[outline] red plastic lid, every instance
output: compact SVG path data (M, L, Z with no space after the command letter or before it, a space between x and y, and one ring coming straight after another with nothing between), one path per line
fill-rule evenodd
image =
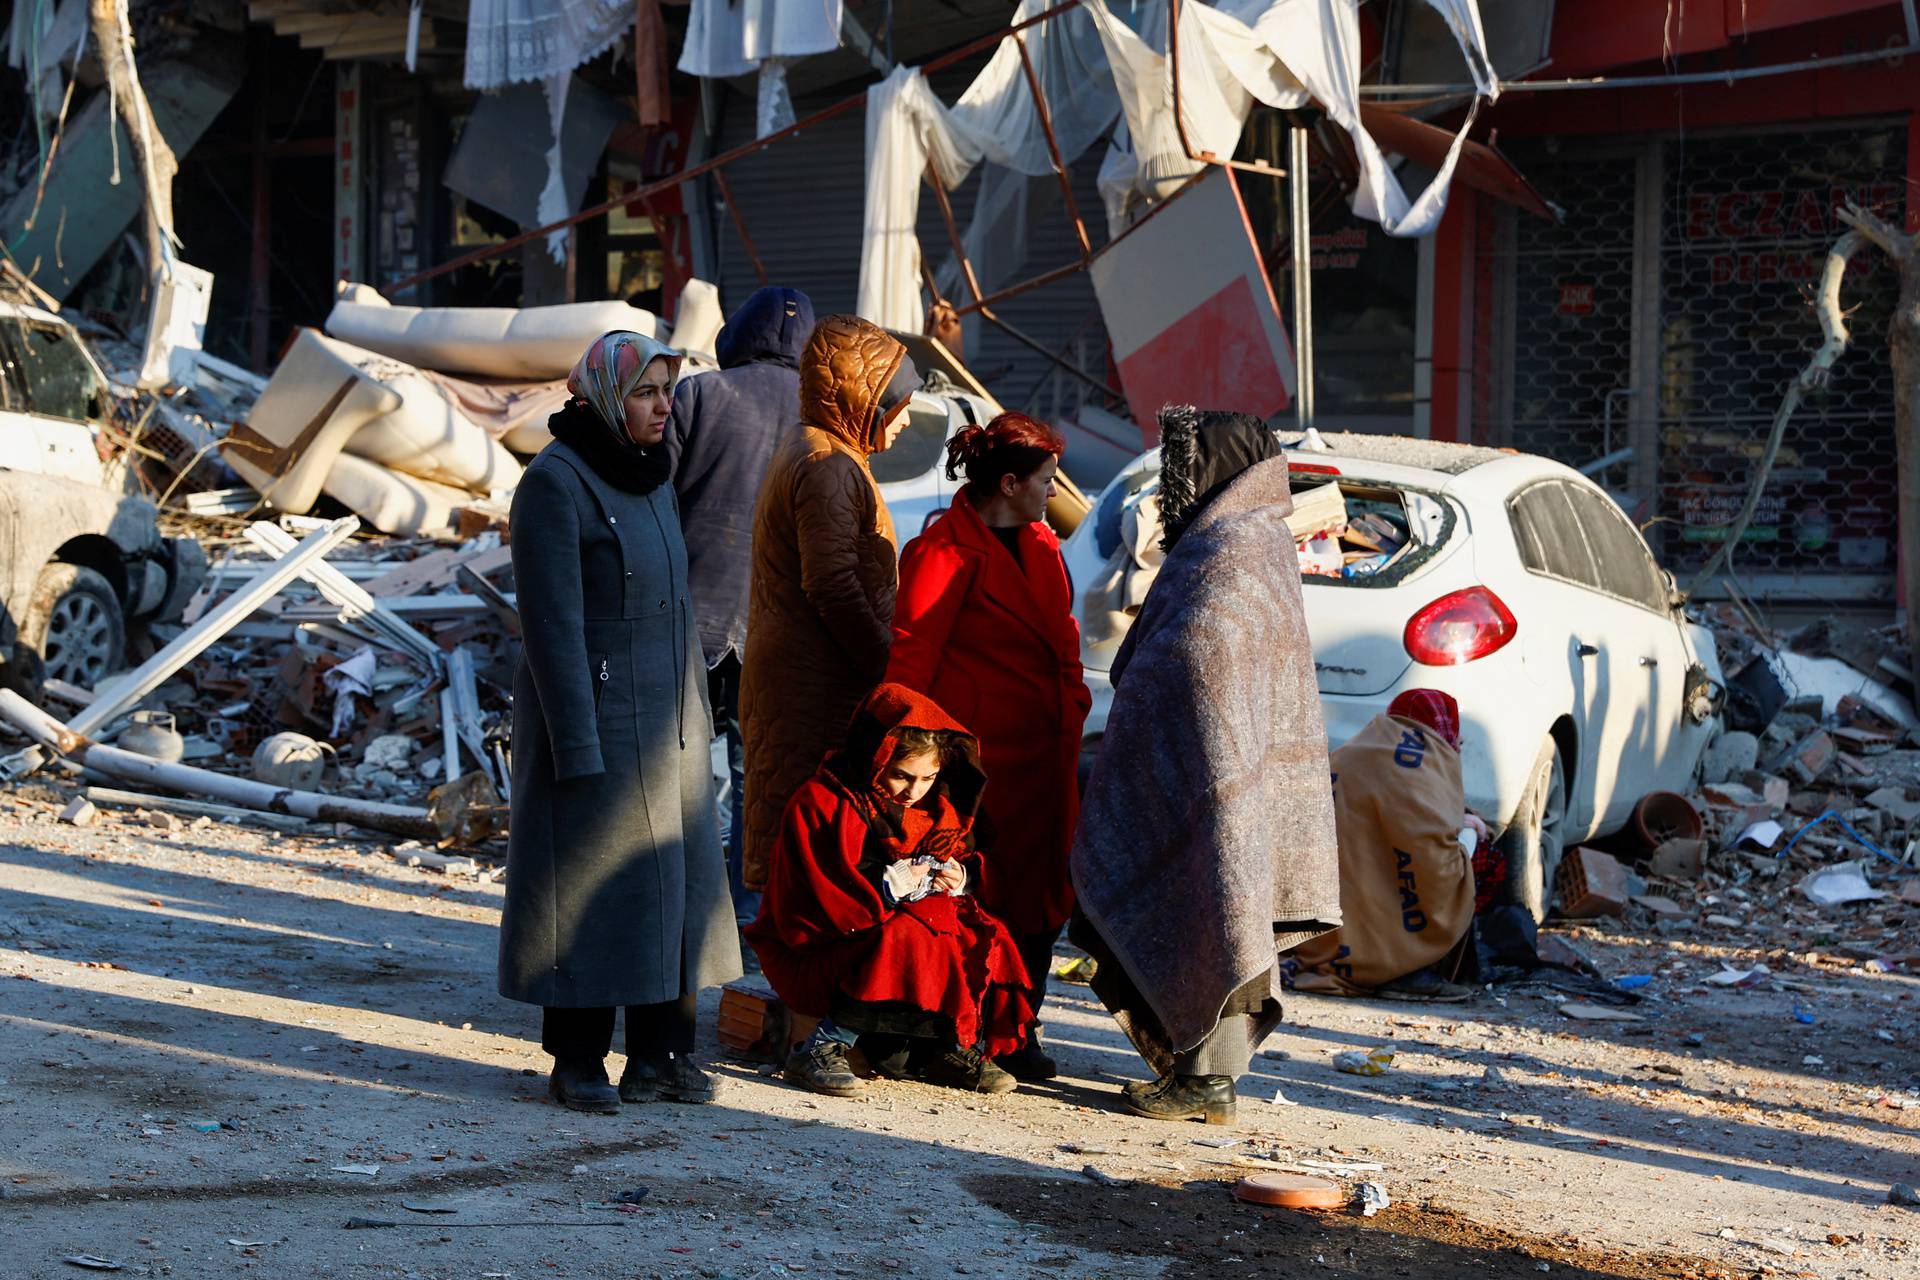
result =
M1345 1206L1351 1196L1337 1183L1327 1179L1308 1176L1277 1173L1262 1173L1245 1176L1234 1187L1234 1196L1252 1203L1300 1209L1337 1209Z

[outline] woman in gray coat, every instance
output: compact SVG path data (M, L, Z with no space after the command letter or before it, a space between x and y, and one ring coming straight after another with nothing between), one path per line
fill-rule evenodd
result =
M573 400L548 422L556 440L525 471L513 502L510 534L525 652L514 686L512 822L498 973L502 996L543 1006L543 1047L554 1057L549 1093L575 1110L615 1113L621 1101L707 1101L713 1081L692 1062L697 991L740 975L740 958L714 813L704 668L686 582L686 556L662 441L681 355L641 334L614 331L596 340L569 377ZM618 1007L626 1007L626 1067L616 1092L604 1067Z

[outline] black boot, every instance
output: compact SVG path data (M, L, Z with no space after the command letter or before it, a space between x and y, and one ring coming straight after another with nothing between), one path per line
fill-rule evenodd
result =
M689 1103L703 1103L711 1101L715 1095L714 1079L695 1065L686 1054L673 1053L662 1063L654 1064L657 1075L657 1090L660 1097L670 1101Z
M631 1104L641 1104L654 1101L659 1095L661 1072L660 1066L641 1057L630 1054L618 1087L620 1101Z
M565 1107L578 1111L599 1114L616 1114L620 1109L621 1096L609 1081L602 1060L556 1060L549 1079L549 1094Z
M1232 1077L1222 1075L1200 1076L1172 1075L1137 1093L1123 1090L1123 1103L1127 1110L1137 1115L1161 1120L1178 1121L1199 1118L1211 1125L1233 1124L1236 1108L1236 1096Z
M994 1059L997 1065L1017 1080L1023 1082L1035 1082L1053 1079L1058 1075L1058 1064L1042 1047L1038 1025L1029 1032L1027 1040L1019 1049Z

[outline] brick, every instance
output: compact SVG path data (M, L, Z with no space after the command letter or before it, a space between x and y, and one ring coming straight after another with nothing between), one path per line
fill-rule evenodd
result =
M84 797L76 797L60 812L58 821L79 827L92 826L98 819L98 809L93 803Z
M1835 764L1838 750L1833 738L1821 729L1805 737L1793 748L1785 762L1785 771L1803 785L1811 785Z
M1620 916L1630 898L1629 881L1625 868L1611 856L1598 850L1582 846L1567 852L1562 860L1556 880L1562 913L1571 918L1589 918L1604 915Z
M723 986L716 1027L717 1039L735 1055L752 1060L783 1062L786 1056L791 1018L787 1008L775 993L763 985L744 979Z

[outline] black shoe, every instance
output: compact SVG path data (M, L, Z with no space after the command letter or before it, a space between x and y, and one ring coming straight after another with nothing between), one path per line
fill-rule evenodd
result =
M554 1099L569 1109L596 1114L617 1114L620 1108L621 1095L608 1080L603 1062L597 1060L564 1062L556 1059L549 1081L549 1092Z
M816 1093L838 1097L858 1097L864 1092L864 1087L853 1071L848 1060L846 1045L834 1040L823 1040L814 1044L797 1047L789 1054L783 1073L787 1080Z
M660 1098L685 1103L703 1103L711 1101L715 1095L715 1082L711 1076L696 1066L689 1056L674 1053L663 1063L653 1064L657 1075L656 1089Z
M918 1073L918 1078L924 1082L986 1094L1002 1094L1018 1088L1016 1079L975 1048L948 1050Z
M1440 977L1429 968L1424 968L1381 985L1374 993L1378 998L1420 1003L1463 1003L1474 995L1473 988L1450 982Z
M662 1073L659 1065L630 1054L618 1086L619 1097L623 1103L640 1104L654 1101L659 1095L659 1087Z
M1021 1048L1013 1052L999 1056L993 1061L1020 1082L1036 1082L1054 1079L1058 1073L1057 1063L1042 1047L1037 1027Z
M1169 1076L1145 1081L1131 1081L1122 1086L1123 1097L1133 1099L1149 1095L1167 1087L1173 1077Z
M1222 1075L1202 1076L1175 1075L1165 1078L1149 1089L1134 1093L1123 1090L1123 1105L1133 1114L1161 1120L1178 1121L1199 1118L1211 1125L1233 1124L1236 1108L1236 1097L1232 1077Z

